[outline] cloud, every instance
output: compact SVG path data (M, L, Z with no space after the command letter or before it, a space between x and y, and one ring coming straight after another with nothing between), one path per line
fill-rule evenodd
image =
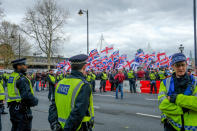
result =
M64 30L69 36L69 41L65 41L61 46L64 48L59 53L64 55L68 57L78 53L86 53L86 15L80 16L77 14L80 9L89 9L89 16L90 48L92 49L98 47L99 41L101 34L105 35L104 36L105 40L103 47L112 44L118 49L122 52L130 54L135 52L139 47L145 50L149 42L151 46L155 51L165 51L169 54L176 52L178 52L178 48L180 44L184 44L186 56L191 49L193 52L193 13L192 15L193 2L184 0L134 0L67 0L58 0L58 4L64 8L64 9L69 10L70 15L66 25L64 26ZM24 15L27 7L31 7L36 2L33 0L20 0L20 2L13 0L2 0L3 6L8 19L14 22L19 23Z

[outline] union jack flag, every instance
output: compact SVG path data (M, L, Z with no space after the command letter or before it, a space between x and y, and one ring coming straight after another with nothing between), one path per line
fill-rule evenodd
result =
M93 49L90 53L88 57L88 61L90 62L95 59L99 57L99 53L98 53L97 49Z

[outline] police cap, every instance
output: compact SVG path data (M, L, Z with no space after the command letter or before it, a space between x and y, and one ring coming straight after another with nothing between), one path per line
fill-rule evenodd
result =
M23 59L18 59L11 61L11 64L16 65L26 65L26 58L21 58Z
M88 56L84 54L81 54L74 56L70 58L69 57L69 61L71 62L71 64L79 65L84 64L86 64L86 60L88 59Z
M172 64L171 62L172 65L178 62L186 61L186 56L182 53L175 53L172 57Z

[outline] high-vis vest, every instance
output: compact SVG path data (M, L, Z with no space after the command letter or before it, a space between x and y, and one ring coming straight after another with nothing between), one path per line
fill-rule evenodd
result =
M3 87L0 83L0 100L5 100L5 92Z
M165 78L165 74L164 76L165 72L166 71L160 71L158 72L160 79L160 80L164 80Z
M49 75L50 80L54 83L55 83L55 77L53 75Z
M129 71L128 74L128 78L132 79L133 77L134 79L134 75L133 71Z
M88 74L86 77L86 81L91 82L91 75Z
M158 96L159 103L159 107L162 112L161 119L161 120L163 123L165 119L178 131L180 131L183 125L182 120L184 121L184 129L187 131L196 131L197 129L197 89L196 84L197 80L196 76L193 80L192 85L190 89L192 90L191 95L188 95L187 88L184 94L178 94L175 103L170 103L168 99L167 98L168 95L169 97L171 92L172 94L174 87L174 81L172 77L170 77L161 82L160 89ZM183 113L183 111L182 107L192 109L187 112ZM183 116L183 119L180 117Z
M58 82L64 78L63 74L59 74L57 77L57 80Z
M61 73L60 75L60 79L61 81L64 77L63 73Z
M91 75L91 79L94 81L96 78L96 76L93 72Z
M8 91L8 98L7 102L14 102L12 101L20 102L21 100L20 93L17 87L16 86L16 82L20 77L19 73L13 72L9 77L7 85ZM31 81L25 76L27 79L29 83L31 92L34 96L34 94L32 86Z
M107 78L108 78L106 73L102 73L102 75L101 79L103 80L107 80Z
M9 76L6 72L5 74L4 72L3 77L8 80L9 78Z
M58 120L62 127L63 128L64 128L66 121L70 115L70 114L72 110L75 106L75 100L77 97L81 89L84 84L84 83L81 79L73 78L66 78L64 79L58 83L58 85L55 91L55 101L57 109L58 116ZM89 112L89 116L85 116L82 121L81 123L84 122L89 122L94 120L94 115L93 98L92 94L91 92L90 98L90 102L88 110ZM80 126L76 129L79 130L81 126L81 124L80 123Z
M156 80L156 78L155 73L150 73L149 77L150 75L150 80Z

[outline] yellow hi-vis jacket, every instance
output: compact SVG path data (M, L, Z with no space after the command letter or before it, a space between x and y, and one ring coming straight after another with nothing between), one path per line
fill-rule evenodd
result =
M20 102L21 100L20 93L17 87L16 86L16 82L20 77L19 73L13 72L9 77L7 85L8 91L8 98L7 102L14 102L12 101ZM34 94L32 86L31 82L26 76L24 76L28 79L31 91L31 92L34 96Z
M192 95L188 96L189 95L179 94L177 95L175 103L170 103L170 102L167 97L169 96L167 95L171 86L174 86L174 82L172 77L169 77L161 82L160 89L158 96L159 104L159 109L162 111L161 120L163 123L165 119L178 131L180 131L182 126L182 120L181 115L183 115L184 123L184 127L186 131L193 131L197 130L197 89L196 84L197 80L196 76L195 78L193 86L193 90ZM182 108L186 108L190 110L189 111L184 113L183 112Z
M81 89L84 84L84 83L81 79L73 78L65 78L59 82L56 88L55 93L55 101L57 109L58 119L58 120L61 125L63 129L66 121L70 115L71 112L75 105L75 100L77 97ZM76 129L78 130L80 129L82 122L86 122L93 121L94 119L94 115L93 98L92 94L91 92L90 98L90 102L88 110L89 112L89 116L85 116L81 122L80 126Z
M0 100L5 100L5 92L3 87L0 83Z
M132 78L136 77L134 75L134 72L133 71L129 71L128 74L128 78L132 79Z

